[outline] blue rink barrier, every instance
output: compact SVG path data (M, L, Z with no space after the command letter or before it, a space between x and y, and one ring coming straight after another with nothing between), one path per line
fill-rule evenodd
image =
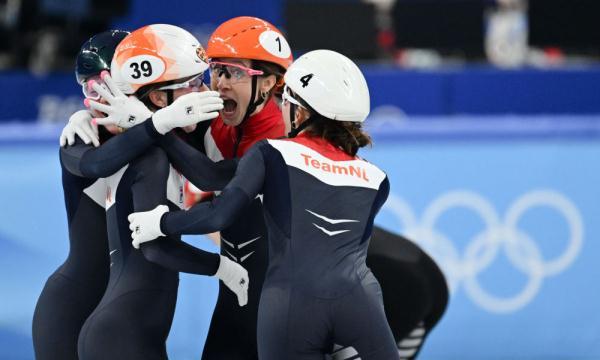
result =
M406 70L378 65L363 65L362 69L370 89L371 105L374 112L392 109L410 116L501 115L507 114L532 115L557 114L570 115L581 115L600 114L600 66L565 68L546 70L535 69L501 70L487 66L470 66L429 70ZM37 78L25 72L0 72L0 123L26 120L50 123L65 122L73 112L83 107L81 88L75 83L73 74L53 74Z
M417 128L374 118L375 146L361 154L385 170L391 179L391 194L376 222L388 229L406 234L417 242L437 260L445 274L452 291L447 312L429 338L420 359L462 359L600 359L600 313L596 310L600 300L600 287L595 285L599 276L600 232L600 171L598 167L600 148L596 117L561 119L566 124L580 123L577 132L565 124L563 130L546 126L543 119L514 119L515 123L539 124L536 131L522 125L509 126L479 132L458 131L455 125L475 120L467 118L446 119L446 126L439 125L441 118L424 119ZM0 255L0 359L32 359L31 320L35 303L46 279L65 258L67 251L67 230L55 136L27 140L24 135L20 141L0 141ZM212 278L182 275L175 321L167 344L171 359L199 359L217 291L217 281ZM197 236L186 238L190 243L213 251L217 250L207 239ZM491 125L500 119L487 119Z

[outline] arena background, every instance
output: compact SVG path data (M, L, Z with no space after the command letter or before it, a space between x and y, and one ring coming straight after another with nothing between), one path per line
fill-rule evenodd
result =
M600 78L598 24L598 3L592 0L501 1L460 0L338 1L179 1L167 3L159 0L106 1L103 13L95 1L0 1L1 32L0 61L0 326L0 359L32 359L31 322L34 305L46 279L67 256L67 230L58 159L58 134L71 113L82 107L82 94L73 77L72 64L80 39L74 49L65 38L89 38L91 29L122 28L131 30L146 24L163 22L182 26L196 34L203 43L218 23L238 15L254 15L269 20L286 31L296 55L316 47L335 47L359 60L371 90L372 110L368 123L376 144L362 155L385 170L392 181L391 195L376 223L412 237L440 263L453 292L446 314L430 336L421 355L421 359L600 359L600 290L598 286L600 246ZM199 359L217 292L217 279L182 275L177 311L168 344L171 359ZM40 20L34 28L17 10L33 6ZM201 236L186 238L193 244L217 252L210 241Z

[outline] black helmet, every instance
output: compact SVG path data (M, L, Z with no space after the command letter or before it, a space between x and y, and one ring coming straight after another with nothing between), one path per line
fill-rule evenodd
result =
M84 81L91 76L97 75L104 70L110 70L110 66L115 49L118 45L129 33L128 31L118 30L108 30L92 37L83 44L77 56L75 73L78 84L83 84Z

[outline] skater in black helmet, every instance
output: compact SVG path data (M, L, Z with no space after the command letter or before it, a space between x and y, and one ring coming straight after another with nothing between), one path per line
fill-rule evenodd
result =
M61 148L62 181L69 229L69 254L64 263L49 277L39 298L34 313L32 331L36 360L62 360L77 359L77 340L83 323L96 307L105 291L109 275L109 256L104 205L105 201L105 189L103 181L96 178L73 174L66 169L69 154L76 149ZM101 71L108 69L116 46L129 32L112 29L92 37L82 47L76 59L76 79L83 87L86 97L90 95L86 83L90 79L99 75ZM71 122L83 121L89 122L91 114L85 110L72 115ZM93 141L97 143L97 134L82 132L80 136L88 143ZM107 132L103 137L110 136Z

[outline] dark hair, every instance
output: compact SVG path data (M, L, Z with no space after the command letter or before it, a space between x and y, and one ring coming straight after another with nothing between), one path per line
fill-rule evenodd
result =
M159 87L156 87L152 89L144 94L144 96L140 97L139 98L139 99L150 111L155 112L161 109L159 107L153 103L149 96L148 96L150 92L158 88Z
M362 128L362 123L358 122L344 121L339 121L330 119L321 115L315 110L303 99L293 93L294 98L310 113L309 118L305 120L310 122L305 130L309 135L320 137L329 142L335 146L340 148L350 156L355 156L359 149L368 145L372 145L372 141L369 135Z
M283 78L286 70L284 68L277 64L265 61L257 60L252 60L252 67L258 70L263 70L264 74L260 76L266 77L273 74L276 78L276 83L274 87L269 91L269 97L276 95L280 95L284 83Z
M320 137L338 147L351 156L355 156L358 151L358 149L372 144L371 138L362 128L362 124L358 122L342 121L331 120L311 111L311 124L304 130L311 135Z

